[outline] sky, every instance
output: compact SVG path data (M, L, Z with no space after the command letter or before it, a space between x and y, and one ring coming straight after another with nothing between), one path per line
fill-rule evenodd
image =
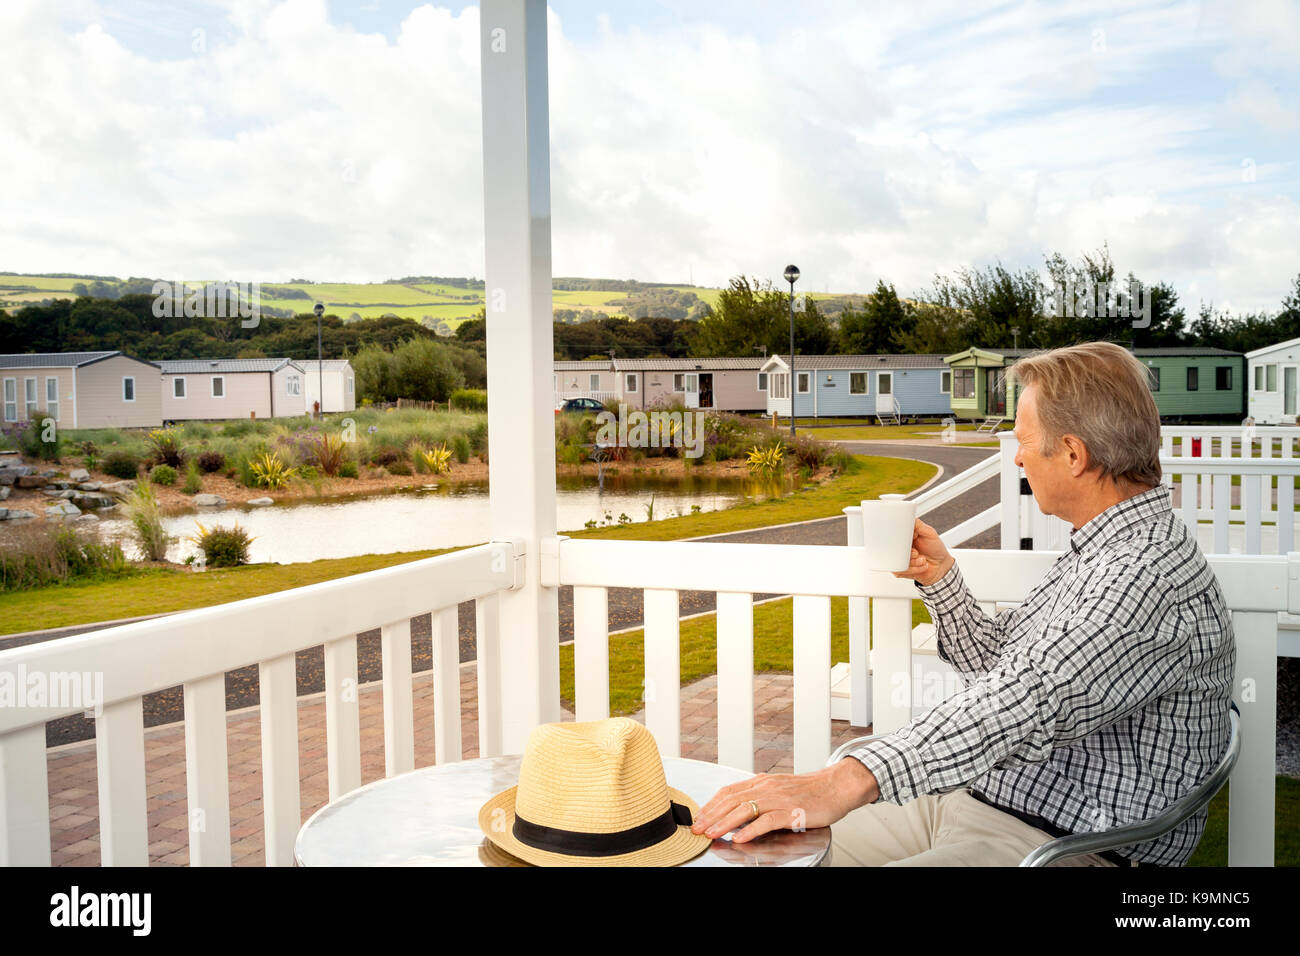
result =
M1042 268L1044 256L1058 250L1072 260L1107 243L1119 271L1173 284L1192 314L1201 301L1229 311L1275 311L1300 272L1300 2L1293 0L1022 2L819 3L551 0L548 19L553 274L719 285L740 274L776 281L789 261L800 265L802 291L867 292L882 278L909 296L962 267ZM477 3L418 4L403 0L3 0L0 14L0 270L250 280L378 281L406 275L483 276L484 260Z

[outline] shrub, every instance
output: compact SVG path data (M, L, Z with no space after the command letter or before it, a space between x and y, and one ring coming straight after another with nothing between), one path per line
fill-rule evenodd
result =
M83 466L88 471L96 471L99 463L101 452L93 441L81 441L77 447L79 452L83 457Z
M766 448L755 446L751 449L747 461L751 473L771 475L780 472L783 466L783 446L779 440L774 442Z
M314 436L308 445L308 452L310 459L323 474L330 476L336 476L345 458L346 446L342 436L338 435L321 433Z
M0 552L0 591L11 591L63 583L72 579L103 574L122 574L129 568L120 546L90 540L74 527L53 523L32 523L7 530L5 546Z
M472 426L467 433L472 449L475 454L486 454L488 433L488 427L486 419L481 419Z
M356 461L348 459L343 461L339 467L338 476L342 478L355 479L359 477L359 467Z
M194 495L199 493L202 489L202 473L198 463L192 460L188 463L186 477L182 490L186 495Z
M197 456L197 463L199 468L206 473L212 473L220 471L226 466L226 457L222 452L214 450L207 450Z
M409 476L413 474L411 466L404 461L397 461L385 466L388 473L392 475Z
M175 468L166 464L158 464L150 471L150 481L157 485L168 486L175 484L177 477L177 473Z
M127 517L131 524L135 542L146 559L159 561L165 558L167 548L172 540L163 527L160 508L156 495L148 483L141 483L127 500L124 509Z
M103 471L110 476L125 480L135 479L139 473L140 461L134 454L123 451L115 451L106 456L103 463Z
M402 460L404 456L401 450L390 445L383 445L377 447L371 451L369 459L370 463L377 466L387 467Z
M471 448L470 441L464 434L453 436L452 443L455 457L458 462L462 464L467 463L471 455Z
M431 474L442 474L450 470L450 460L453 454L444 443L438 447L431 449L421 449L417 454L417 461L423 465Z
M232 567L249 563L249 546L253 539L248 532L237 524L229 528L219 526L208 529L198 523L199 533L190 538L204 554L205 564L209 567Z
M457 410L483 412L487 410L487 394L485 390L477 389L463 388L454 390L449 397L450 407Z
M795 439L791 452L801 468L807 468L810 472L818 469L824 464L828 457L830 450L826 444L808 436L800 436Z
M27 423L8 426L5 430L8 442L20 450L24 457L57 462L63 450L64 442L61 433L55 426L43 426L39 420Z
M180 437L178 432L173 428L156 429L149 432L148 437L152 461L156 464L164 464L176 470L183 465L184 456L180 444Z
M264 453L256 460L251 463L251 472L257 485L273 490L284 488L297 473L296 469L286 465L277 453Z

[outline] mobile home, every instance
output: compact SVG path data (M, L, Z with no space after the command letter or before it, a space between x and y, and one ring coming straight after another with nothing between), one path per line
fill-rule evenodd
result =
M255 359L203 359L160 362L162 373L162 415L164 422L300 416L307 412L303 368L292 360L281 358L259 358Z
M40 353L0 355L0 380L3 390L3 422L8 423L53 420L59 428L155 427L162 423L160 372L158 365L129 356L119 351Z

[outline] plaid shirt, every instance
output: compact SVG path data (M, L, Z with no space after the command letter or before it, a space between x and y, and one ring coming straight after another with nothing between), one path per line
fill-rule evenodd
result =
M939 656L959 671L965 688L894 733L869 742L850 752L876 775L882 800L901 805L919 796L968 787L999 807L1037 816L1071 833L1103 830L1150 818L1204 779L1224 753L1229 733L1228 713L1236 656L1232 622L1218 582L1180 517L1172 512L1169 487L1159 485L1108 508L1071 534L1070 545L1021 605L990 618L977 606L956 566L932 586L916 585L936 625ZM1162 837L1117 852L1128 859L1163 865L1183 865L1200 839L1207 813L1203 809Z

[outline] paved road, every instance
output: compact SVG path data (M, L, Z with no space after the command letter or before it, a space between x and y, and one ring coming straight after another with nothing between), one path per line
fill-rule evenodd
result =
M963 447L941 443L919 444L863 442L844 444L853 453L929 461L944 469L937 481L943 481L996 453L996 449ZM714 536L701 540L844 546L846 542L846 517L841 517ZM991 506L997 500L998 484L994 478L963 497L928 514L926 520L941 532ZM609 626L612 631L642 624L642 592L636 589L614 588L609 591ZM144 697L145 726L154 726L183 719L183 697L179 686ZM237 709L259 703L256 665L225 674L227 709ZM300 695L324 690L323 651L320 647L297 653L297 688ZM358 635L358 673L360 682L378 681L383 676L379 633L377 629ZM93 722L77 715L47 724L47 740L50 746L93 738ZM412 620L412 665L415 672L431 669L431 620L428 614ZM462 662L475 660L475 617L473 601L459 605L459 655ZM680 593L681 615L709 612L715 609L714 592L684 591ZM39 635L0 640L0 649L94 630L103 625L85 625ZM562 587L559 594L560 641L572 640L572 587ZM996 531L967 543L966 547L998 547ZM775 596L756 593L756 601Z

